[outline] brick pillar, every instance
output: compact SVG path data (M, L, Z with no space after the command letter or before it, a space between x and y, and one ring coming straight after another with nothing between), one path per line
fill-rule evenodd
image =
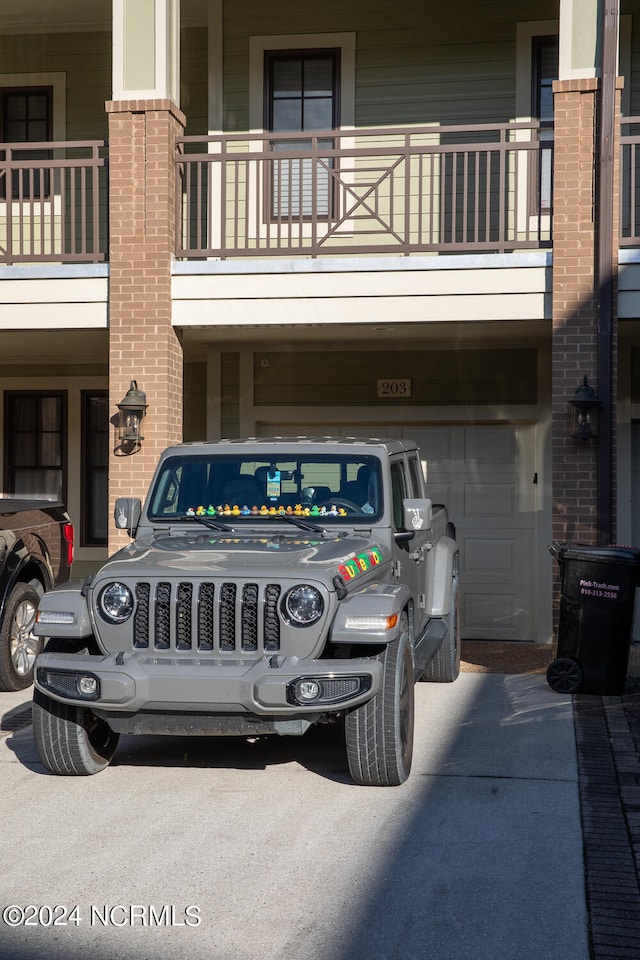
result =
M184 132L185 117L171 100L144 101L113 101L106 104L109 119L110 225L109 348L110 416L117 414L117 404L125 395L133 378L147 395L148 411L142 423L144 439L141 450L129 456L115 455L112 429L109 471L109 508L111 517L116 496L144 496L160 452L169 444L182 439L183 347L172 325L171 264L175 249L176 214L175 139ZM110 525L109 553L129 539Z
M554 82L554 171L552 389L553 393L552 424L553 539L595 544L597 537L597 440L579 441L570 437L570 407L566 404L586 375L597 393L598 321L597 260L596 235L594 222L596 153L596 104L598 81L593 78Z

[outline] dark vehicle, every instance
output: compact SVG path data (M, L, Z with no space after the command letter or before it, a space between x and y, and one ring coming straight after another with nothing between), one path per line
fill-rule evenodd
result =
M74 534L70 517L62 504L50 501L3 498L0 502L0 691L16 691L27 687L32 683L35 658L45 642L34 635L33 630L38 603L45 591L68 581L73 557Z
M385 786L401 784L410 773L413 741L414 680L452 682L459 672L458 549L446 508L428 500L417 445L404 440L274 439L176 445L163 453L145 505L127 497L115 502L115 522L135 540L110 558L92 579L53 590L40 602L36 632L52 637L36 665L33 716L35 741L42 761L52 772L68 775L94 774L108 765L121 733L158 733L184 735L302 735L313 723L344 722L349 770L358 783Z

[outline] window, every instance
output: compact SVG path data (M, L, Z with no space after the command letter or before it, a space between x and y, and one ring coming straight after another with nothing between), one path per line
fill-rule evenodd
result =
M290 133L332 130L338 126L338 96L339 50L314 50L297 52L265 52L265 129L277 133ZM320 156L312 158L289 157L274 161L271 166L271 219L314 216L325 219L332 216L334 207L331 172L334 166L333 159ZM292 152L311 149L312 143L308 138L272 141L271 148L276 152ZM318 140L318 149L334 147L334 139L325 137Z
M13 495L65 501L64 467L66 458L66 392L8 392L5 396L5 485L8 492Z
M400 461L396 461L391 464L392 499L393 503L393 519L395 530L404 530L404 514L402 501L407 498L407 482L405 473L404 464Z
M21 89L6 88L0 91L0 120L1 138L3 143L39 142L50 141L52 137L52 110L53 92L51 87L34 87ZM30 198L42 198L50 194L48 169L35 168L30 170L16 171L12 173L12 195L13 199ZM25 150L15 150L12 155L14 160L47 160L52 158L52 152L48 150ZM1 196L6 198L6 186L3 181L0 185L2 191Z
M553 81L558 78L558 69L559 49L557 36L533 37L532 58L532 68L533 72L532 83L532 117L540 122L539 139L541 143L535 203L541 211L549 212L552 207L552 157L553 129Z
M87 546L102 546L107 544L108 494L109 421L108 414L108 395L106 391L82 391L82 511L81 544Z

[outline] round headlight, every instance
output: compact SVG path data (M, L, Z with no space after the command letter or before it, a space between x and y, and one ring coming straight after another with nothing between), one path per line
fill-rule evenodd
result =
M305 626L315 623L323 615L324 605L322 596L316 588L310 585L302 585L292 588L284 597L284 609L288 620L294 625Z
M103 589L99 597L98 606L102 617L107 621L114 624L124 623L132 614L134 605L133 596L129 588L121 583L116 582L110 584Z

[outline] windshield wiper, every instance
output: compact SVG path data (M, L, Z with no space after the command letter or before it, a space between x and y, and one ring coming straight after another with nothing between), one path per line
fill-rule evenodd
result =
M285 514L276 518L292 524L301 529L322 534L326 534L328 532L326 527L323 527L308 520L291 514Z
M214 520L208 517L196 515L194 516L185 516L178 518L181 520L198 522L213 530L219 530L225 532L236 532L235 528L218 520Z

